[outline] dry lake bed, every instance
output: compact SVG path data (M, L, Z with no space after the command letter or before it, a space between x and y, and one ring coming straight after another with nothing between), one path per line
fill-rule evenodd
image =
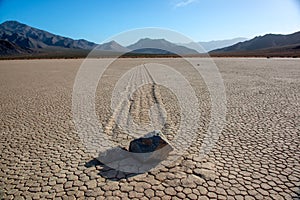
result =
M215 199L300 199L300 106L300 59L232 58L215 58L214 61L223 79L226 95L226 121L218 140L209 153L199 157L199 151L211 119L211 96L203 78L185 61L172 58L149 59L125 58L116 61L104 73L97 88L95 102L96 113L105 133L121 146L126 147L133 136L123 133L122 129L116 125L115 119L110 107L112 92L116 84L125 72L135 66L150 62L156 62L173 67L189 81L199 101L199 128L193 133L197 136L186 151L175 161L141 174L126 173L112 169L101 163L88 153L75 126L72 111L72 93L76 74L83 60L79 59L21 60L0 60L0 196L5 199ZM166 120L162 131L172 142L180 123L180 106L174 94L168 88L156 85L147 84L135 91L128 111L136 124L149 124L148 109L156 102L165 108ZM206 64L207 58L190 58L191 64L200 67ZM144 69L140 70L137 79L149 79Z

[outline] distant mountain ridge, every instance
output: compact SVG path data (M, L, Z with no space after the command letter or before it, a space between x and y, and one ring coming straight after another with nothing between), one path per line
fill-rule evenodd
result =
M29 26L15 21L6 21L0 25L0 37L2 40L6 40L15 44L22 48L39 49L51 48L55 47L62 48L87 49L91 49L98 45L83 39L78 40L74 40L70 38L64 37L57 35L35 28Z
M129 49L121 45L115 41L114 40L112 41L98 45L96 49L99 50L109 51L120 52L126 52L130 51Z
M34 52L31 49L25 48L20 47L15 44L5 40L0 40L0 56L14 54L26 54Z
M198 52L196 50L188 48L183 46L177 45L168 41L164 39L156 39L144 38L131 45L127 46L127 48L134 51L134 52L143 53L148 53L152 52L154 54L176 54L180 55L189 54L198 54Z
M248 41L248 38L240 37L231 39L223 40L215 40L207 42L197 42L208 52L212 50L225 47L230 46L237 43L246 41L247 39Z
M125 53L130 56L133 55L172 55L176 54L181 55L191 55L195 56L203 52L203 49L197 49L200 45L192 44L175 44L164 39L156 39L144 38L139 40L135 43L125 47L115 41L111 41L100 45L83 39L76 40L54 34L14 21L6 21L0 25L0 57L9 57L14 58L14 56L20 57L37 57L41 58L50 57L56 58L67 57L71 58L76 57L86 57L94 49L93 54L97 57L114 55L121 56ZM286 35L274 34L269 34L244 41L246 38L236 38L231 40L227 40L204 42L198 42L207 50L237 42L239 42L230 46L209 51L209 55L214 56L292 56L300 57L300 31L295 33ZM192 45L198 46L197 48Z
M267 34L263 36L259 36L252 39L244 42L240 42L234 45L227 47L214 50L209 53L223 53L244 52L265 51L271 51L280 50L280 48L285 49L292 49L295 47L300 46L300 31L290 34L286 35L278 34Z
M180 45L196 50L200 53L205 53L215 49L217 49L225 47L230 46L239 42L242 42L247 40L247 38L239 37L237 38L230 39L224 40L216 40L205 42L200 42L182 43L178 43L178 45Z
M174 44L163 39L142 39L128 47L124 47L115 41L111 41L100 45L83 39L75 40L47 32L16 21L6 21L0 25L0 40L6 41L10 43L2 42L1 48L7 49L0 54L2 55L25 54L27 53L34 54L40 53L45 54L53 54L57 55L62 54L75 53L78 55L86 56L90 50L94 49L98 50L100 56L102 51L105 55L110 55L104 52L115 52L124 53L132 51L132 53L141 54L166 54L173 53L182 55L185 54L198 54L198 52L192 49ZM15 48L15 51L14 51L9 48Z

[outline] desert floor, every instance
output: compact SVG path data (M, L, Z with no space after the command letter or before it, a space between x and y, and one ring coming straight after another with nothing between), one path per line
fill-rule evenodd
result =
M151 59L140 59L126 58L117 60L105 73L99 82L96 94L96 114L106 133L114 141L125 147L134 136L123 133L121 128L117 126L110 108L112 92L116 84L125 72L135 66L149 62L158 62L173 67L189 81L194 90L199 102L200 126L196 131L197 138L193 141L187 151L174 162L170 162L159 168L141 174L125 173L109 168L95 159L87 150L81 140L75 126L72 111L72 91L76 74L83 60L79 59L37 60L4 60L0 61L0 182L1 196L6 199L124 199L299 199L300 191L300 118L300 59L232 58L215 58L214 60L223 78L225 88L227 104L226 123L216 143L209 154L199 157L199 151L209 125L211 113L211 103L209 91L202 77L197 75L196 71L183 60L171 58ZM143 86L133 94L129 111L136 124L149 124L148 110L156 101L165 108L166 122L163 131L172 142L180 123L180 106L174 94L165 87L149 84ZM204 66L208 59L192 58L191 63L196 66ZM134 76L138 80L149 79L144 69ZM120 109L127 110L120 105Z

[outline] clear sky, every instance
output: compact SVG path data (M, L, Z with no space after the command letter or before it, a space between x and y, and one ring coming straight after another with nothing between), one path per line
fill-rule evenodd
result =
M95 42L100 43L107 38L127 30L146 27L158 27L170 29L177 31L189 37L195 41L204 41L235 38L236 37L245 37L250 38L268 33L289 33L300 31L300 0L0 0L0 23L9 20L14 20L57 34L77 39L83 38Z

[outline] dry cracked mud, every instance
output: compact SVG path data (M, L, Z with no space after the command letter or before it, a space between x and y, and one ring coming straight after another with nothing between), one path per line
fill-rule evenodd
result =
M120 78L127 71L146 62L157 62L174 67L177 71L184 75L194 89L199 102L200 126L197 130L197 138L177 161L168 163L161 167L142 174L124 173L110 168L101 163L88 154L78 135L74 124L72 112L72 90L77 71L83 60L78 59L70 60L0 60L0 100L1 104L0 121L0 194L3 199L277 199L299 199L300 191L300 139L299 135L300 93L300 64L299 59L231 58L218 58L214 59L223 78L227 100L226 123L215 146L207 156L199 157L199 150L210 121L211 108L210 95L203 79L184 60L174 59L127 59L117 60L104 74L99 83L96 95L96 112L106 133L116 142L125 147L135 135L124 134L121 128L116 125L114 114L110 107L112 91ZM148 125L151 120L148 115L148 110L156 103L164 107L164 111L157 116L165 116L165 123L162 129L170 141L174 138L180 122L180 109L176 97L168 88L153 84L147 84L134 92L128 105L119 105L118 111L125 110L130 113L135 124ZM146 69L141 67L137 79L152 81ZM202 58L191 58L191 63L196 66L206 65L207 60ZM125 119L125 125L129 119Z

